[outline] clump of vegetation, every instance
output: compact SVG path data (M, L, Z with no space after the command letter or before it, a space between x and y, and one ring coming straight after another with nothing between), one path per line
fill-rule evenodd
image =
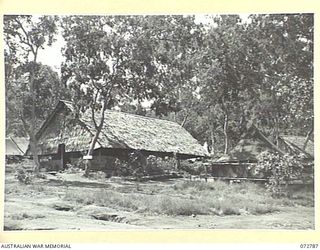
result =
M76 172L80 170L78 169L83 169L81 170L85 169L85 164L83 159L82 158L81 156L80 158L76 159L71 163L73 164L67 164L67 169L68 169L72 172ZM72 171L73 170L75 171Z
M73 164L69 163L67 163L64 171L66 173L79 173L80 170L84 168L84 164L83 166L80 164L83 164L83 160L81 159L77 159Z
M144 176L157 175L161 175L174 169L175 165L173 158L162 158L151 155L147 157L141 153L138 149L130 153L127 160L122 160L116 159L115 163L116 175L121 176L130 176L137 177L138 180Z
M115 161L116 175L121 176L134 176L139 178L140 177L144 175L144 168L143 168L145 160L145 157L140 151L136 150L128 155L128 159L127 160L123 160L117 159Z
M182 215L187 216L201 214L210 214L210 212L209 208L206 204L199 202L195 200L176 198L169 197L165 196L160 196L157 200L153 200L152 203L151 211L161 214L172 215Z
M175 160L171 157L162 158L151 155L147 157L146 166L146 172L152 174L163 174L167 171L171 171L175 169Z
M184 171L189 174L194 175L200 175L205 173L205 168L203 160L197 160L193 162L191 162L187 160L182 160L180 166L180 170Z
M19 213L10 215L9 218L13 219L14 220L19 220L17 221L27 219L32 219L45 218L45 216L40 214L31 214L24 212L23 213Z
M271 191L272 195L276 197L288 196L288 186L289 182L300 177L303 170L303 165L299 156L294 156L286 154L282 156L282 155L266 152L259 154L258 163L256 167L256 171L262 173L269 180L266 184L267 190Z
M9 218L5 218L4 225L4 231L12 231L23 230L23 229L20 223L19 224L16 220Z
M32 182L36 179L45 179L48 177L44 174L39 172L35 173L30 172L26 169L22 167L18 167L17 171L16 169L15 177L19 182L27 185L32 184Z
M176 190L182 190L180 191L187 190L193 189L197 191L210 190L214 190L218 187L215 186L220 185L227 186L227 184L222 182L209 183L205 182L197 181L184 181L182 182L177 183L172 187Z
M15 176L18 180L21 183L27 184L26 185L31 183L32 176L24 169L23 168L19 168L16 173Z

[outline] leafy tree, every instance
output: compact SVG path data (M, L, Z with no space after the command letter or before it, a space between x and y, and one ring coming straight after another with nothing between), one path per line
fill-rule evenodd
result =
M56 32L56 21L57 17L53 16L45 16L35 17L28 15L4 15L4 34L6 45L7 60L9 58L11 59L7 63L7 69L16 67L11 64L24 65L28 73L29 92L31 96L31 118L29 123L21 113L20 118L24 125L30 138L30 144L35 166L35 171L39 171L39 164L37 150L37 142L35 134L36 126L36 93L35 88L36 68L39 50L43 49L45 45L51 45L54 40L54 36ZM9 80L10 71L7 74L6 80Z
M213 24L209 26L204 36L204 44L197 54L199 68L197 77L200 83L200 93L203 110L208 118L207 123L217 135L219 131L223 131L224 139L224 153L228 152L230 143L235 143L241 134L246 131L246 124L251 121L268 130L273 130L274 137L278 138L280 132L303 133L304 128L313 128L313 15L307 14L297 14L293 15L252 15L246 22L236 15L225 15L213 17Z
M275 137L278 138L280 131L293 131L293 133L303 133L305 129L313 129L313 25L313 14L284 14L282 15L251 15L251 22L248 26L248 38L254 50L251 60L258 66L261 81L257 86L261 94L261 106L264 106L262 114L257 119L264 120L268 119L274 130ZM265 113L269 113L268 117Z
M24 136L28 136L28 131L32 113L31 114L32 106L32 96L30 92L28 68L21 66L16 69L21 73L16 75L16 79L11 80L11 85L6 90L6 98L8 98L7 107L7 113L6 117L8 122L6 130L7 135ZM61 99L65 99L67 94L66 89L61 84L58 74L48 66L37 63L34 68L35 72L34 83L35 89L34 89L36 98L35 103L35 109L36 120L35 129L38 130L40 126L48 116L60 98ZM21 116L25 120L25 124L21 122ZM24 128L27 123L28 128Z
M66 60L62 68L62 75L63 79L73 91L73 98L76 102L78 110L83 112L90 108L95 131L87 155L88 157L92 156L93 151L104 123L106 110L122 103L124 99L135 100L151 99L157 96L158 90L158 86L156 86L154 77L156 69L155 63L153 59L151 43L147 39L151 39L142 32L143 27L137 23L142 17L136 18L128 16L107 17L95 16L71 16L63 18L61 25L64 30L63 35L67 43L64 52ZM90 161L87 161L86 166L85 175L88 175L90 170ZM95 114L99 111L99 115Z
M244 124L245 105L247 100L256 98L253 86L257 82L256 75L252 74L252 69L250 64L247 60L248 48L246 41L246 33L245 26L238 15L219 16L212 18L215 24L208 30L203 48L200 55L199 80L201 82L200 93L205 104L206 103L208 119L212 131L221 127L224 137L224 153L228 153L234 132L238 138L238 136ZM238 131L234 130L236 127Z

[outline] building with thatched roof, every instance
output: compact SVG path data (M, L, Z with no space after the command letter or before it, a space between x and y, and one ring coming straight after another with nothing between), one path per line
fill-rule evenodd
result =
M286 154L274 144L256 127L253 124L248 130L248 132L244 135L233 149L231 149L229 153L224 155L218 159L212 164L211 169L212 175L219 177L245 177L252 177L255 175L254 171L254 167L258 160L258 156L263 152L274 152L278 153L282 155Z
M237 162L250 163L257 162L258 158L257 158L259 154L266 151L271 152L275 152L283 155L286 153L279 148L273 143L257 128L253 124L248 131L240 140L236 146L227 154L218 159L217 162L222 163L239 163Z
M289 152L293 154L298 154L302 155L304 159L309 160L313 160L314 158L314 143L312 139L308 141L306 145L305 146L306 138L302 136L288 135L281 135L279 139L279 148L283 149L284 151Z
M110 157L125 158L131 152L138 150L145 155L154 155L162 157L174 155L181 159L205 156L206 154L203 148L185 129L175 122L136 115L116 111L108 110L105 113L105 117L102 130L95 146L93 164L100 165L108 164ZM78 158L88 150L95 131L90 110L79 116L75 116L74 108L72 103L67 101L60 101L51 114L42 126L36 136L38 141L38 152L40 156L52 156L57 160L62 160L59 165L64 165L66 161L71 158ZM61 159L62 154L64 159Z
M257 176L254 171L254 167L258 161L258 156L263 152L267 152L276 153L281 155L288 154L295 155L299 155L303 159L306 166L313 164L313 156L292 142L287 139L293 137L279 137L279 145L276 145L261 132L258 128L253 125L248 131L240 140L236 146L227 154L223 156L214 162L212 169L213 175L217 176L240 177L256 177L258 178L263 176Z

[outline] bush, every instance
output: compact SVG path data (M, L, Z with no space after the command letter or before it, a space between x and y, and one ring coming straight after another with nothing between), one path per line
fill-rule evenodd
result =
M73 160L72 164L73 168L80 169L84 170L85 168L85 162L81 156L80 158L78 158L74 160ZM71 164L69 165L68 166L68 167L72 165Z
M145 167L146 172L148 175L163 174L165 173L165 171L173 170L175 168L175 164L173 161L173 159L167 158L164 159L151 155L147 157L146 168Z
M138 178L138 179L144 176L149 175L160 175L164 174L167 170L173 170L175 166L173 159L169 158L162 158L151 155L147 157L140 152L139 150L135 150L128 155L128 160L124 160L116 159L115 163L116 175L121 176L133 176Z
M298 178L302 175L303 165L299 156L285 155L274 154L268 152L264 152L259 155L258 159L258 163L256 167L256 171L263 174L268 180L266 185L268 190L272 192L273 196L278 197L284 196L288 195L288 191L287 187L290 181Z
M31 182L31 176L28 172L27 174L27 171L21 168L19 169L18 169L15 175L15 176L18 180L20 182L26 184L30 184Z
M205 162L201 160L190 161L188 160L182 160L180 166L180 170L184 171L189 174L194 175L199 175L205 173L205 165L204 167Z

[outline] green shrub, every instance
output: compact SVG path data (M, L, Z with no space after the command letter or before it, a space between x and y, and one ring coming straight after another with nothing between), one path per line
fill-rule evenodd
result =
M290 181L296 179L300 177L303 169L303 165L299 156L285 155L274 154L269 152L264 152L259 155L258 159L258 163L256 167L256 171L263 174L268 180L266 185L268 190L272 192L273 196L278 197L284 196L288 195L288 191L287 187Z

